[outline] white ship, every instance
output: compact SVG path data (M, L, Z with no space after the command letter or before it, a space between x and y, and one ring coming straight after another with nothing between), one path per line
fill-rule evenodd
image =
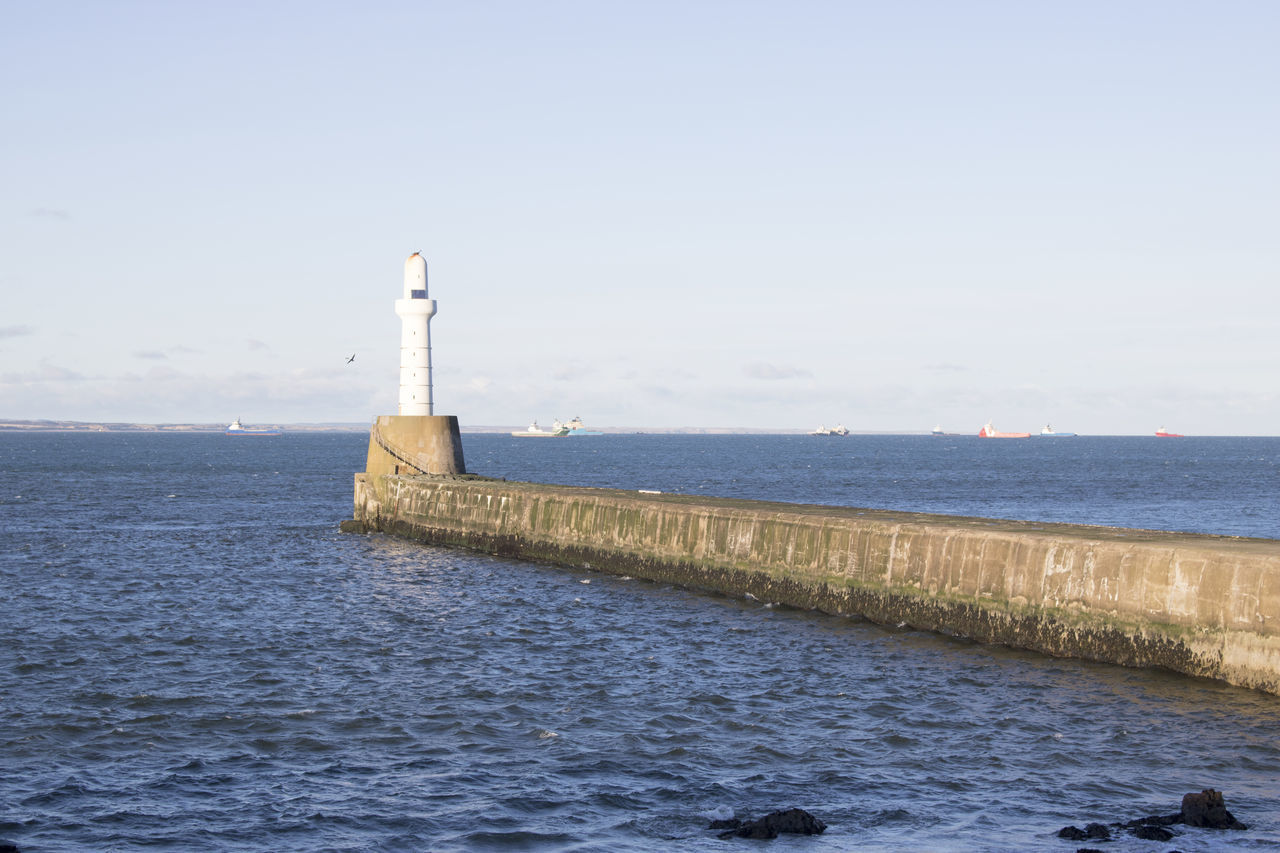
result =
M238 417L225 429L224 434L230 436L279 436L283 434L281 429L273 427L269 428L246 428Z
M514 437L562 437L570 434L570 429L563 424L558 420L555 420L552 429L548 429L540 428L535 419L524 431L515 431L510 434Z

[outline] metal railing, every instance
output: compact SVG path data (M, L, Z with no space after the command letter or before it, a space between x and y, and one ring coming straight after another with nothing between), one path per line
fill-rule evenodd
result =
M429 472L408 458L405 452L384 438L376 422L372 428L372 436L376 444L398 461L409 467L419 474L428 474Z

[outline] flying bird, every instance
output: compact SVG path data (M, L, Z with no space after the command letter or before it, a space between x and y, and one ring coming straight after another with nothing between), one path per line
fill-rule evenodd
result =
M357 354L353 353L346 361L347 365L348 364L352 363L355 359Z

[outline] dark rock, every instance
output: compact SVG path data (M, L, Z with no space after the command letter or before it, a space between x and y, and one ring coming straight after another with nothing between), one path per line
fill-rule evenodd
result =
M1143 840L1162 841L1169 841L1174 837L1174 833L1160 826L1150 825L1141 825L1133 828L1132 833L1135 837Z
M20 853L19 848L15 845L10 843L0 842L0 853Z
M1223 795L1214 789L1206 789L1199 793L1190 793L1183 796L1181 812L1175 814L1150 816L1114 824L1116 828L1131 831L1138 839L1166 841L1176 836L1164 828L1179 823L1194 827L1243 830L1248 828L1236 819L1225 807ZM1076 833L1083 832L1073 827L1067 827L1059 833L1060 837L1076 840L1088 837L1082 834L1063 834L1069 831Z
M718 837L724 838L729 837L738 837L754 839L772 839L778 836L777 831L769 827L768 825L758 821L753 821L745 824L737 830L722 834Z
M734 829L721 833L718 837L724 839L735 837L762 839L772 839L783 833L810 835L821 834L827 828L825 823L802 809L794 808L771 813L757 820L749 821Z
M1182 802L1181 821L1189 826L1219 829L1233 829L1242 830L1248 828L1240 822L1226 809L1222 793L1212 789L1205 789L1200 793L1189 793L1184 796Z
M717 819L712 821L707 829L715 830L736 829L742 825L742 820L735 818L728 819Z
M1103 851L1097 848L1078 848L1075 853L1103 853Z
M1098 823L1089 823L1083 830L1073 826L1065 827L1058 832L1058 837L1070 840L1081 840L1094 839L1107 840L1111 838L1110 830L1105 825Z

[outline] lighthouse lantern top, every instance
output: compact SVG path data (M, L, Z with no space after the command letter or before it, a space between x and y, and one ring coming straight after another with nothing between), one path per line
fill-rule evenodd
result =
M427 299L427 263L420 253L416 252L407 258L404 269L404 299Z

